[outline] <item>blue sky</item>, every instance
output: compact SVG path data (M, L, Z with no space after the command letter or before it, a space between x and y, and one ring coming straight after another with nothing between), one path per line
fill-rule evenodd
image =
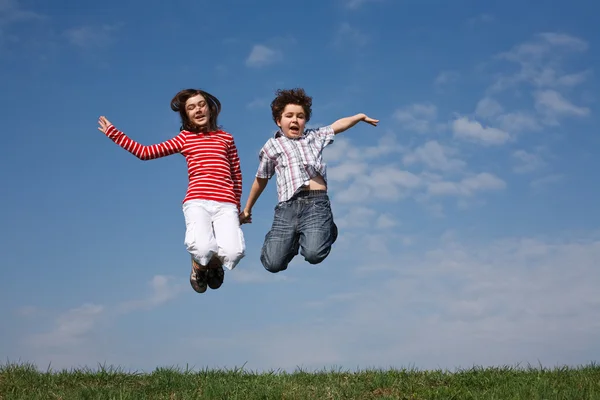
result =
M599 359L600 214L596 211L600 195L594 172L600 170L598 127L599 6L591 1L539 3L508 1L315 0L299 3L218 1L143 2L109 0L74 8L79 2L0 0L0 106L4 110L1 166L0 229L0 354L4 361L28 361L57 368L110 364L146 371L158 366L245 367L250 370L340 367L348 368L389 367L447 368L512 364L575 365ZM224 103L219 123L236 138L242 164L245 202L257 165L258 150L275 130L268 107L277 88L303 87L314 97L312 127L361 111L381 120L377 129L362 124L340 135L326 151L332 205L341 234L328 260L316 267L298 257L283 274L270 274L260 265L259 250L272 219L276 196L274 179L256 205L252 224L243 226L248 253L219 290L197 295L188 284L189 258L184 246L184 224L181 206L187 183L185 161L180 155L142 163L98 132L97 119L101 114L143 145L160 142L178 134L179 117L168 108L171 97L182 88L200 87L216 95Z

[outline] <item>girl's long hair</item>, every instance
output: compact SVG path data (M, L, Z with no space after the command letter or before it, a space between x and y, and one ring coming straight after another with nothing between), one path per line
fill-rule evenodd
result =
M181 120L181 125L180 129L195 132L200 132L203 130L197 125L190 121L186 112L185 105L189 98L198 95L203 96L208 105L209 110L208 133L220 129L220 127L217 123L221 108L221 103L216 97L209 93L200 89L184 89L176 94L171 101L171 109L176 112L179 112Z

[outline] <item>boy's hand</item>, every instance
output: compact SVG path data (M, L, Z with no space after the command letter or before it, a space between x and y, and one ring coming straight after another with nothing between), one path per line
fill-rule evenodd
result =
M107 130L110 125L112 125L104 116L100 116L98 121L99 125L98 130L99 130L104 133L106 133Z
M240 225L246 223L251 223L252 221L252 219L251 212L244 210L239 214L239 219Z
M371 124L369 125L377 126L379 120L378 120L371 118L366 115L364 115L363 120L365 122Z

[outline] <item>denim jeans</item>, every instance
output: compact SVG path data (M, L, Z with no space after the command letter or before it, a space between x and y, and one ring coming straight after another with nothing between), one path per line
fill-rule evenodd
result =
M317 264L321 262L329 255L332 244L337 240L338 230L333 218L329 198L325 190L302 191L289 200L278 204L275 208L274 219L270 231L266 234L260 257L262 264L267 271L274 273L287 269L289 262L300 252L307 262L311 264Z

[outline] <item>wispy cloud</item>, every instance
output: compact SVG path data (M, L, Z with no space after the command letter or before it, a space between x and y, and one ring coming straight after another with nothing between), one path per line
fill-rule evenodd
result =
M261 44L257 44L253 46L253 47L249 55L246 60L246 65L249 67L263 67L280 61L283 59L283 55L281 51Z
M485 24L493 22L495 19L493 15L487 13L483 13L469 19L468 22L470 25L481 24Z
M580 107L573 104L558 92L554 90L543 90L534 93L536 109L546 118L546 122L550 124L557 124L560 117L568 116L583 117L590 114L590 109L586 107Z
M438 87L438 88L457 82L460 76L459 72L455 71L441 71L437 76L434 81L434 85Z
M497 76L494 83L490 87L490 92L497 92L509 89L521 84L527 84L537 89L546 88L556 88L581 84L591 75L588 69L574 73L563 73L562 68L566 56L583 52L589 48L586 41L569 35L557 33L543 33L535 35L533 39L517 45L508 51L497 54L494 58L515 63L520 67L516 73L510 74L502 73Z
M96 49L106 47L113 43L115 32L119 30L121 25L111 25L106 24L99 26L82 26L71 28L65 31L64 34L70 44L82 49Z
M342 0L343 3L345 7L351 10L356 10L371 3L385 2L384 1L386 0Z
M421 163L431 170L450 171L460 170L466 166L466 162L457 158L452 157L457 154L458 150L441 145L438 141L432 140L416 148L415 150L404 155L403 159L404 165L412 165L417 163Z
M311 318L297 319L292 323L274 323L264 327L250 328L227 334L210 334L201 341L187 340L198 334L191 332L179 341L193 344L194 351L203 354L213 354L215 346L228 347L238 360L252 360L251 368L258 370L279 369L292 370L301 365L307 369L336 365L340 366L373 365L426 368L448 368L536 363L547 365L581 362L596 358L600 351L597 342L600 314L600 303L595 295L600 281L597 261L600 257L600 240L590 233L582 236L546 239L534 237L508 237L494 241L464 240L458 235L443 235L418 254L397 249L385 257L378 257L376 262L354 262L354 270L362 269L363 274L355 277L360 289L349 290L345 287L331 292L325 298L308 301L305 307L320 310ZM335 307L335 313L324 320L320 319L327 307ZM362 343L369 336L369 345L356 347L356 343ZM582 351L586 354L579 358L572 355ZM364 280L364 276L374 276L380 279ZM224 358L213 355L215 364ZM529 338L544 338L533 343Z
M518 134L541 130L547 127L558 126L564 118L572 117L581 118L589 116L591 112L589 107L574 104L567 96L573 95L573 90L591 77L593 72L589 68L574 72L566 72L564 66L567 65L566 59L572 56L586 51L589 47L586 41L569 35L558 33L542 33L535 36L530 40L515 46L508 51L502 52L494 56L495 61L505 61L517 65L518 71L511 73L501 72L495 75L483 98L476 104L475 115L509 134L514 138ZM515 104L519 104L520 108L509 110L498 101L500 97L504 98L503 103L508 105L511 101L511 94ZM529 106L525 104L523 93L529 92L531 101Z
M55 327L50 331L31 335L25 339L27 344L36 348L50 348L71 346L75 346L81 344L89 333L93 332L95 326L98 320L106 310L102 305L90 304L86 304L69 310L58 316L55 322Z
M531 181L530 185L533 190L540 191L551 185L556 184L562 182L566 178L565 174L558 173L554 174L547 175L543 177L535 179Z
M510 134L500 129L482 125L479 121L472 120L467 117L460 117L452 122L452 127L453 133L456 138L478 143L489 146L494 145L502 145L511 139Z
M475 173L467 169L467 163L458 157L458 150L441 144L437 141L430 140L412 149L394 146L396 139L387 139L388 143L381 142L378 147L369 147L356 146L347 138L340 143L335 144L340 147L330 158L331 153L327 153L326 158L330 165L329 174L334 200L341 206L350 206L343 223L349 225L363 224L367 216L376 217L369 209L354 206L361 205L374 204L378 202L393 202L410 197L420 201L427 200L424 207L434 207L431 202L436 197L452 196L459 197L472 197L479 193L502 190L506 187L506 183L500 178L491 173L483 172ZM398 164L395 160L398 154L402 154L402 165Z
M149 310L159 306L175 298L185 290L189 290L188 285L176 285L172 283L172 278L161 275L155 275L149 283L151 291L149 295L143 299L127 301L119 303L112 307L100 304L87 303L69 310L58 315L55 320L53 328L45 332L33 334L23 339L27 345L36 348L67 348L71 349L83 345L89 341L99 324L119 316L142 310Z
M514 164L513 167L513 171L520 174L533 172L538 170L546 165L546 163L539 151L533 152L528 152L522 149L514 151L511 155Z
M437 122L437 108L434 104L426 102L428 103L416 103L400 108L394 112L393 117L400 125L404 129L420 133L440 132L444 130L445 125Z
M20 4L15 0L0 0L0 28L7 25L26 21L39 20L44 20L48 18L47 16L39 13L21 8Z
M346 48L349 46L354 47L360 47L365 45L368 43L368 39L367 35L362 32L357 28L353 26L346 22L343 22L337 30L335 34L333 42L335 46Z
M469 197L479 192L501 190L506 188L506 183L501 179L491 173L483 172L485 173L472 174L456 182L440 180L428 183L427 188L427 193L431 195L440 196L464 196Z

